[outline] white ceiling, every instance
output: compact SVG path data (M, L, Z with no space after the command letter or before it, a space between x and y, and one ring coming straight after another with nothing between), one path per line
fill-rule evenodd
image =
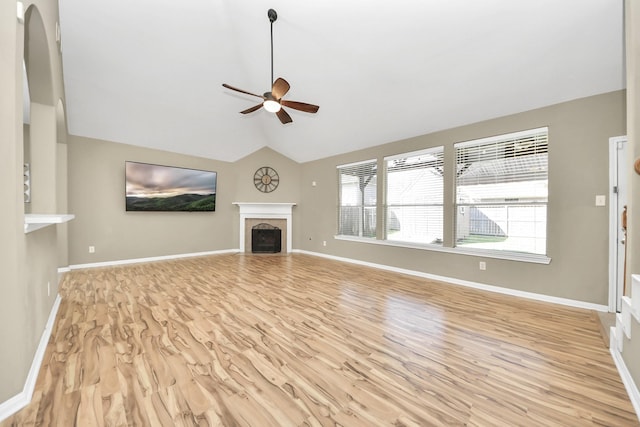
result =
M59 0L68 124L71 134L154 148L232 162L267 145L294 160L302 162L570 100L624 88L623 0L406 0L386 1L324 0L320 1L286 0L194 0L187 2L160 0ZM287 109L294 122L283 126L274 115L263 110L245 116L238 113L260 100L222 88L222 82L259 94L270 90L269 7L276 10L279 18L274 24L274 76L287 79L292 88L285 98L320 105L320 111L315 115Z

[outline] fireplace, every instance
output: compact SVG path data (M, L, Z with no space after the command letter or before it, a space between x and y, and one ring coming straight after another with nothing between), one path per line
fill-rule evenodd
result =
M292 252L292 209L295 203L275 203L243 202L233 202L233 204L239 207L239 251L242 253L252 253L252 231L253 227L261 223L267 223L281 230L281 252L285 254Z
M277 253L281 252L281 229L265 222L252 227L251 250L252 253Z

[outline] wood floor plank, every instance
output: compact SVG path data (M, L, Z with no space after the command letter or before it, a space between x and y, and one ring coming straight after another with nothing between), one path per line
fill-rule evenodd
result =
M640 425L612 360L601 339L596 317L589 311L515 298L300 254L276 257L231 254L67 272L59 291L62 299L31 404L0 424L4 426L347 426L523 426Z

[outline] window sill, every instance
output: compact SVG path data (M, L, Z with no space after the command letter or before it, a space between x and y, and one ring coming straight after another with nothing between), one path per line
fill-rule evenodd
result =
M535 254L527 254L515 252L502 251L482 249L472 249L444 247L439 245L425 244L419 244L403 242L398 242L386 240L378 240L374 238L369 238L350 236L335 235L333 239L363 243L414 249L448 253L459 255L463 255L523 262L549 265L552 259L547 256Z

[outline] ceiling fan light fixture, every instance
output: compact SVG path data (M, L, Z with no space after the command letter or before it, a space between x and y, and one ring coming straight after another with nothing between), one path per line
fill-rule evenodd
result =
M272 113L276 113L281 110L281 104L274 100L268 99L263 102L263 106L265 110Z

